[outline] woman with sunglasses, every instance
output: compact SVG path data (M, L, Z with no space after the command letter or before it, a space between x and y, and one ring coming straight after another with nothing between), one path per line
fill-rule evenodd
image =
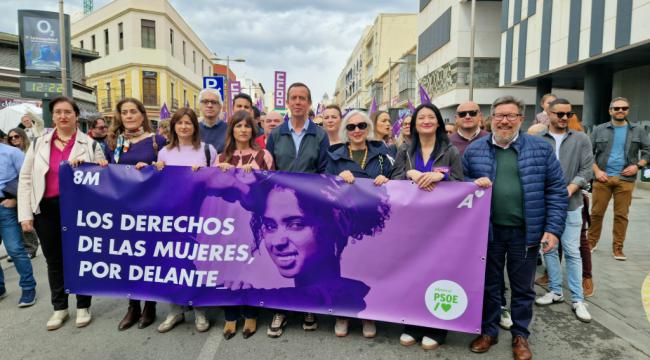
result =
M26 133L22 128L16 128L9 131L7 139L8 139L8 145L19 148L25 154L30 145L30 141Z
M380 186L388 182L392 174L393 166L388 149L382 141L372 141L373 135L373 123L366 113L356 110L347 114L342 121L339 136L343 144L329 154L327 173L340 176L346 183L353 184L356 177L374 180L374 185ZM335 335L339 337L347 336L349 319L345 318L337 318L335 325ZM376 329L375 322L371 320L362 320L362 332L364 337L371 338L376 337Z

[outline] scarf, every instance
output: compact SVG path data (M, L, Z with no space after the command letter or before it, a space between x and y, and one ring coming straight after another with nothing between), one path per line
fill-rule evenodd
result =
M116 143L116 147L113 154L114 161L117 165L119 163L120 155L124 153L128 152L130 145L130 140L138 137L144 134L144 130L142 126L135 130L130 130L126 129L118 135Z

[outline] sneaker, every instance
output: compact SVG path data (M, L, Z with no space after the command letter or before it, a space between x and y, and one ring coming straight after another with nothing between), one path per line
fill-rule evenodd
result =
M559 303L564 301L564 299L562 295L555 294L554 292L547 292L546 294L536 299L535 302L538 305L549 305L555 303Z
M36 300L36 293L35 289L31 289L33 290L23 290L21 297L19 301L18 307L21 308L29 307L35 304Z
M535 284L539 285L540 286L548 286L549 282L548 274L546 272L544 275L539 277L535 280Z
M583 283L582 281L583 289L583 294L585 298L593 296L595 292L595 286L593 282L592 278L583 278Z
M401 345L406 346L410 346L414 345L417 341L415 338L410 335L406 333L402 333L399 340Z
M437 349L440 345L438 342L433 339L426 336L424 336L422 340L422 341L421 345L424 350L433 350Z
M590 314L587 309L587 305L583 302L579 301L578 302L574 302L572 305L573 312L574 312L577 319L583 322L587 323L591 322L592 318Z
M305 331L313 331L317 329L318 325L317 320L314 314L312 313L306 313L304 315L304 319L303 324L302 326Z
M513 326L513 322L509 311L506 307L502 307L501 310L501 314L499 324L504 330L508 330Z
M276 313L273 317L272 321L267 330L267 335L272 338L277 338L281 336L284 328L287 324L286 315L281 313Z
M63 323L69 318L69 314L67 309L63 310L58 310L54 311L53 315L51 316L46 325L48 331L56 330L62 327Z
M613 251L613 255L614 259L622 261L625 261L627 258L623 252L621 247L620 249L616 249Z
M195 312L195 327L198 332L206 332L210 327L210 323L206 316L205 312L204 311L200 311L195 309L194 314Z
M371 320L362 320L362 333L365 338L374 338L376 335L376 328L375 321Z
M78 328L82 328L86 326L91 322L92 318L92 316L88 308L78 308L76 314L75 326Z
M0 299L3 299L7 297L8 295L8 293L5 287L0 287Z
M335 335L338 337L344 337L348 335L348 319L342 318L337 318L335 324L335 329L334 327Z
M160 333L165 333L171 330L177 325L183 322L184 320L184 313L172 313L168 314L165 320L158 326L157 331Z

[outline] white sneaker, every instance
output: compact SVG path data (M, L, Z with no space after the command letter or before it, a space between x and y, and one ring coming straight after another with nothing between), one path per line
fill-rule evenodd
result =
M438 342L433 339L426 336L424 336L421 344L423 349L426 350L433 350L437 349L440 345Z
M179 313L175 313L171 312L173 313L168 314L165 320L158 326L157 331L160 333L165 333L173 329L175 326L184 321L184 314L183 312Z
M208 331L210 327L210 323L206 316L205 312L200 310L195 309L194 314L195 312L195 326L197 331L202 332Z
M273 338L277 338L281 336L284 328L287 324L286 315L281 313L276 313L273 317L272 321L267 330L267 336Z
M337 318L335 324L335 329L334 327L335 335L338 337L344 337L348 335L348 319L342 318Z
M77 309L76 316L75 324L77 328L81 328L86 326L91 322L92 318L92 316L88 308L79 308L81 309Z
M402 333L400 337L400 344L404 346L411 346L415 344L417 342L415 338L414 338L410 335L406 333Z
M563 295L559 295L555 293L550 291L548 292L542 296L537 298L534 302L538 305L549 305L555 303L559 303L564 301Z
M63 324L69 317L69 314L67 309L65 310L60 310L54 311L53 315L51 316L46 325L48 331L56 330L60 328Z
M376 335L376 328L375 321L371 320L362 320L362 332L364 337L367 338L374 338Z
M575 313L577 319L583 322L587 323L591 322L592 318L590 314L587 309L587 304L583 303L585 302L577 301L579 302L574 302L572 305L573 312Z
M513 322L509 311L506 307L502 307L501 309L501 313L500 320L499 324L503 329L508 330L513 326Z

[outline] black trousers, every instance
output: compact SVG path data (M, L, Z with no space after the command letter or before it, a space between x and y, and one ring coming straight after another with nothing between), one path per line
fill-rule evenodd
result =
M41 213L35 216L34 225L36 230L40 237L41 247L46 260L48 273L48 278L51 294L51 300L54 310L63 310L68 308L68 294L66 294L64 286L64 279L61 226L61 215L59 205L59 197L55 198L45 198L41 201L40 206ZM77 308L88 308L91 304L91 296L81 295L77 295Z

